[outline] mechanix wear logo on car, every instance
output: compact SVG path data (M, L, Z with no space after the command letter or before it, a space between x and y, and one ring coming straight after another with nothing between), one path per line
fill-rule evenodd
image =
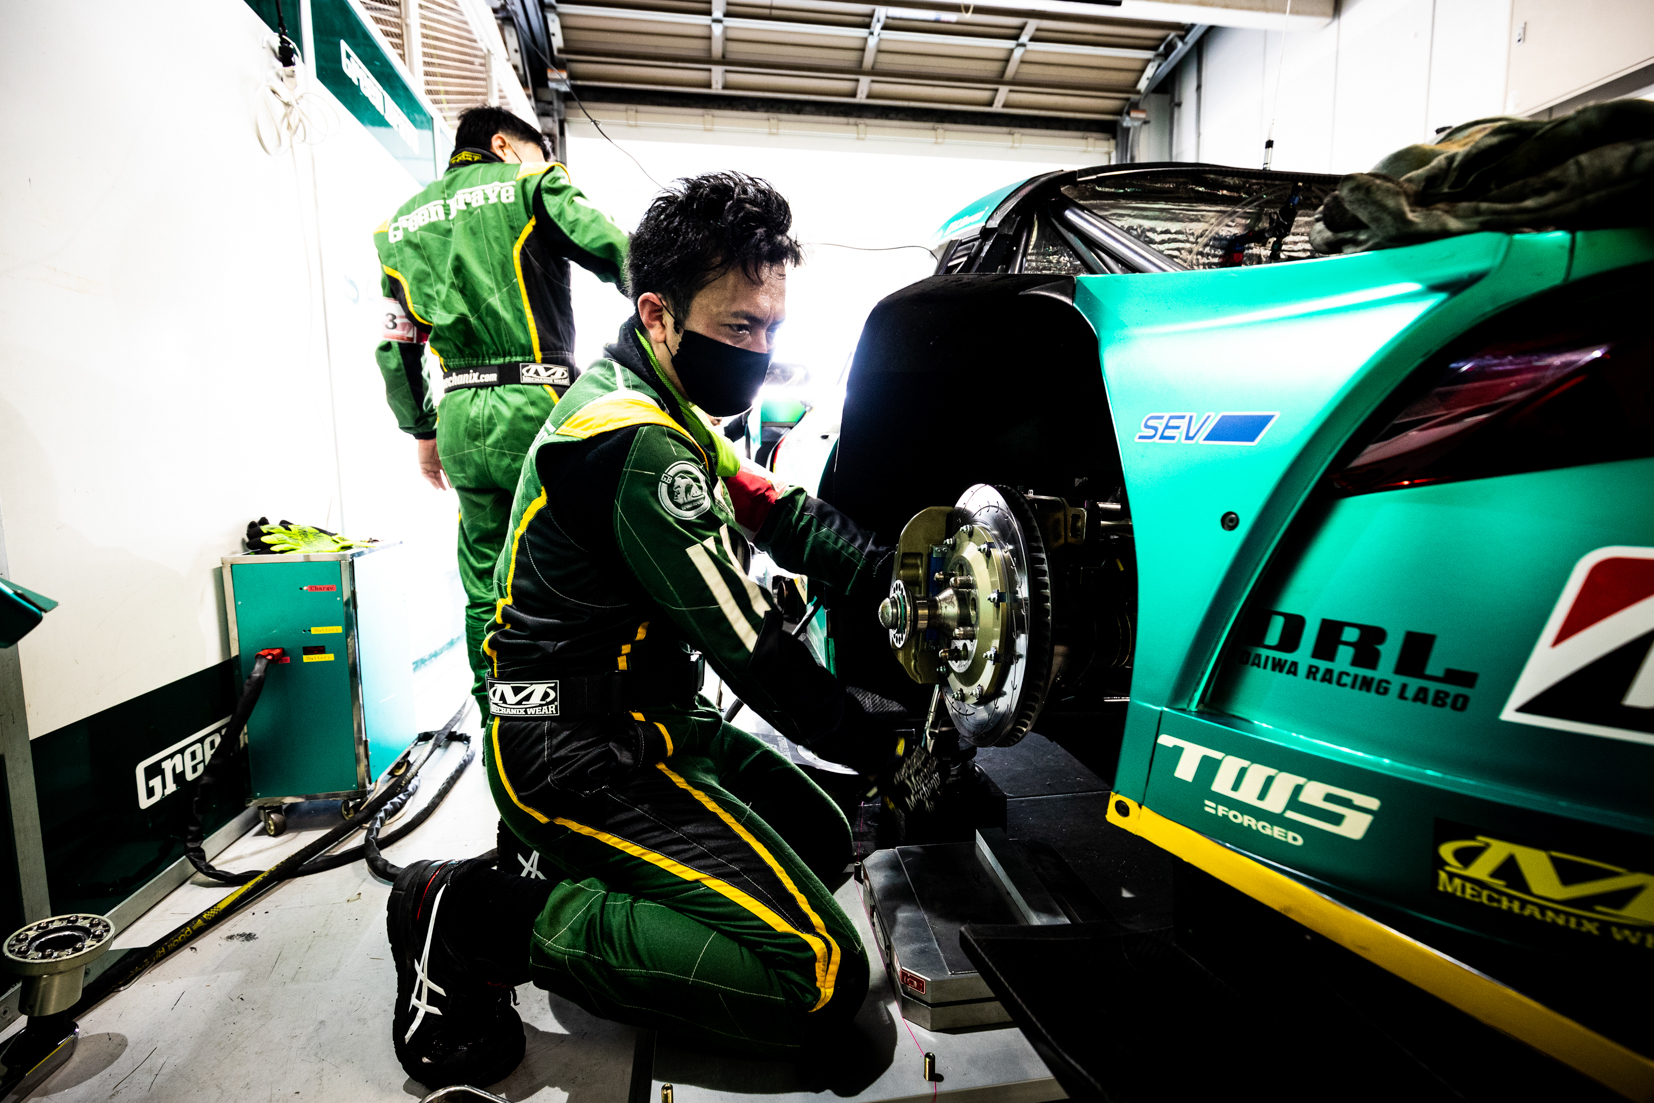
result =
M1501 720L1654 745L1654 548L1616 546L1594 550L1578 561L1504 708Z
M491 714L503 717L546 717L559 715L559 685L558 681L524 682L512 682L489 679L487 685Z
M1489 832L1461 824L1437 820L1433 889L1477 908L1476 925L1494 927L1524 941L1560 938L1577 946L1579 939L1597 940L1606 945L1654 949L1654 874L1642 871L1654 867L1647 843L1617 844L1611 833L1603 832L1604 850L1628 852L1614 854L1618 862L1578 853L1592 848L1590 842L1568 841L1565 851L1512 841L1504 831Z
M692 461L680 460L672 464L662 473L658 487L659 498L664 508L673 515L685 520L692 520L702 515L709 509L711 504L704 473L700 467Z

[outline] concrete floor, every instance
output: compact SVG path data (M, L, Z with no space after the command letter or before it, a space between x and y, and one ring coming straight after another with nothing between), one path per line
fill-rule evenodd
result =
M395 1059L389 1034L396 979L383 927L388 890L359 863L283 884L81 1018L81 1046L69 1063L31 1097L60 1103L143 1099L193 1101L388 1101L422 1097L426 1089L405 1076ZM908 1036L888 997L874 992L861 1018L879 1035L885 1068L867 1073L856 1086L819 1084L775 1068L716 1060L661 1039L659 1071L677 1079L686 1098L745 1096L893 1099L955 1096L959 1101L1002 1098L977 1076L959 1075L933 1088L917 1077L921 1050L980 1049L989 1037ZM627 1103L639 1032L595 1017L557 997L525 985L517 995L529 1042L523 1065L491 1090L515 1102ZM443 805L421 829L386 852L391 861L475 856L494 846L497 819L480 761L473 762ZM228 889L195 877L121 934L116 947L144 946L223 897ZM265 867L308 842L329 825L304 825L293 817L287 835L273 840L254 829L214 860L229 871ZM1004 1053L1020 1086L1005 1097L1027 1102L1062 1097L1019 1031L995 1030L988 1048ZM466 672L460 661L422 672L418 719L425 729L440 726L463 696ZM452 745L426 768L431 790L464 750ZM845 886L845 907L856 914L854 881ZM642 1090L655 1096L659 1078Z

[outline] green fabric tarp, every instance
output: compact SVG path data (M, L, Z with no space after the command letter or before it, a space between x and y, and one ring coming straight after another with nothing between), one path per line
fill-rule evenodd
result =
M1479 119L1454 128L1435 143L1405 147L1383 159L1371 172L1347 175L1317 213L1310 240L1317 253L1349 253L1412 244L1454 235L1483 231L1520 232L1647 225L1654 218L1654 101L1618 100L1588 106L1559 119L1547 121L1510 118Z

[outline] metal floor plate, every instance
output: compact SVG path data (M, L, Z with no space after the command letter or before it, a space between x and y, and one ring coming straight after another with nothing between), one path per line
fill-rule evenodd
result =
M934 1053L940 1081L934 1086L935 1098L958 1103L1040 1103L1067 1098L1020 1030L1009 1025L956 1032L932 1032L905 1022L899 1013L891 984L876 962L871 990L854 1022L861 1044L838 1055L831 1067L806 1068L786 1062L741 1057L701 1049L665 1034L655 1040L651 1074L646 1085L640 1076L633 1086L632 1103L658 1103L663 1083L673 1084L673 1103L750 1103L755 1096L781 1103L849 1099L866 1103L921 1103L932 1098L933 1086L923 1079L923 1053ZM855 881L850 880L835 895L871 953L876 945ZM636 1065L640 1073L652 1064L645 1058Z

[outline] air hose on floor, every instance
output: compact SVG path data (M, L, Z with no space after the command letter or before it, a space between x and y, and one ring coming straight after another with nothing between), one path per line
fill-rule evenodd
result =
M80 1000L71 1011L70 1018L78 1018L109 995L132 984L142 974L283 881L312 871L311 862L326 859L339 866L356 859L350 850L327 856L328 850L366 824L370 826L390 803L406 793L413 781L439 748L456 741L468 743L467 753L431 802L414 817L420 822L451 787L474 755L469 736L453 731L470 707L468 701L440 730L422 733L386 771L387 783L371 796L353 821L340 824L270 868L256 874L218 902L142 950L133 952L85 986ZM410 767L413 754L423 743L426 749ZM393 835L399 837L418 823L402 826Z
M222 740L207 762L191 797L189 818L185 831L185 855L200 874L228 885L246 885L270 871L231 872L218 869L207 860L204 850L204 821L208 806L207 795L222 782L225 767L237 758L241 747L240 735L260 698L270 662L285 660L281 647L258 651ZM446 796L475 755L470 748L435 795L408 823L396 826L378 845L390 845L423 823ZM370 852L365 843L331 854L321 854L301 864L289 877L307 876L344 866L366 857ZM374 819L377 826L395 816L417 790L418 780L410 777ZM381 785L405 768L407 751L387 771ZM366 822L366 806L346 817L350 825L359 826ZM450 733L465 709L461 709L443 730ZM416 743L423 740L433 733L424 733Z
M207 803L206 796L220 784L220 772L239 755L241 734L261 694L270 663L285 656L284 648L270 648L258 652L221 740L206 763L191 795L189 819L186 826L184 854L199 873L220 882L235 885L248 884L259 872L231 873L215 869L204 854L204 821Z
M382 880L393 883L403 868L390 863L382 856L381 847L390 845L418 828L434 811L447 795L475 756L475 746L468 745L464 755L430 800L410 817L382 838L378 836L385 822L395 814L394 801L388 804L373 817L364 834L364 841L358 849L362 851L369 869ZM329 860L351 852L343 852L337 856L328 856Z

